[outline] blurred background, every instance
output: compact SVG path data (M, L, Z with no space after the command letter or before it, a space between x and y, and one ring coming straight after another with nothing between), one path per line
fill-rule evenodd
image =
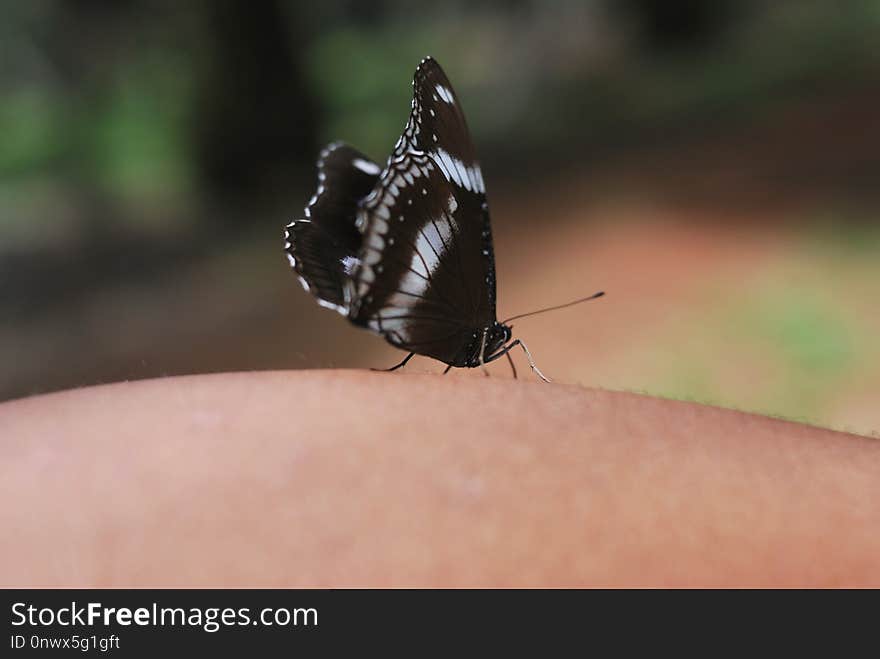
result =
M282 227L301 213L316 184L314 159L325 142L344 139L383 163L408 117L412 74L423 55L436 56L456 87L482 159L493 214L501 318L606 289L602 300L515 323L542 369L556 380L712 403L869 434L880 430L880 7L876 0L671 0L497 1L472 2L324 0L320 3L144 0L34 0L0 5L0 400L115 380L226 370L391 366L404 355L315 303L291 273L282 249ZM438 372L444 365L416 357L407 370ZM491 367L495 377L511 377L503 360ZM477 369L446 377L482 377ZM522 377L533 378L518 354Z

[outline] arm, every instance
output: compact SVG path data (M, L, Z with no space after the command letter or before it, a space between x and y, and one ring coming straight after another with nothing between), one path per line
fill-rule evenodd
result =
M0 404L0 483L6 540L0 546L0 583L11 586L210 585L295 586L458 585L880 585L880 441L710 407L568 386L467 377L322 371L245 373L172 378L76 390Z

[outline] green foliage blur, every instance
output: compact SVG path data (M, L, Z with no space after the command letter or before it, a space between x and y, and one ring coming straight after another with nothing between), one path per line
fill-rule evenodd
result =
M422 56L433 53L454 74L481 150L500 176L593 157L593 153L711 127L721 121L744 122L778 99L806 93L820 80L840 84L877 74L880 11L876 2L672 2L664 13L640 2L493 2L475 10L466 2L398 2L263 3L273 9L255 12L249 3L221 2L185 7L167 0L91 1L3 3L0 35L4 53L0 79L0 198L5 247L20 234L38 240L27 227L46 204L77 207L83 186L106 202L122 205L112 222L139 222L166 213L170 205L193 206L225 190L203 172L210 169L197 144L199 129L226 106L205 102L246 87L233 80L249 68L217 69L250 48L246 38L216 43L231 28L221 25L256 12L264 22L284 21L272 36L288 43L277 51L289 60L275 66L291 76L278 84L300 88L304 96L285 103L283 89L264 90L259 109L235 117L247 123L266 119L278 102L290 111L284 122L309 122L315 129L288 158L306 167L323 142L343 138L382 160L406 119L411 71ZM259 166L267 151L254 139L243 153L258 162L241 163L241 169ZM287 179L272 192L306 185ZM257 23L245 37L263 39ZM198 212L174 220L195 221ZM246 133L251 124L230 127Z

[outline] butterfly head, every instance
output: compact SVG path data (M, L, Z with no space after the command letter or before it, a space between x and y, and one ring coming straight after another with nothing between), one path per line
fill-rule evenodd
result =
M512 338L512 327L496 321L492 326L485 329L485 341L483 345L482 358L482 362L488 362L492 356L499 352Z

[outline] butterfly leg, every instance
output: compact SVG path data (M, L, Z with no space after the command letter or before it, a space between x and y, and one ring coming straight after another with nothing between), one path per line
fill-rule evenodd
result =
M552 381L544 375L536 365L526 345L521 340L517 339L512 342L484 361L489 362L499 358L503 355L508 354L510 350L519 345L525 353L530 366L535 373L544 381L548 383Z
M549 383L552 381L546 377L536 365L529 350L528 349L525 343L518 339L509 347L512 347L518 344L523 350L526 355L528 361L530 366L535 373L545 382Z
M510 357L509 352L505 352L505 355L509 363L512 370L513 375L513 379L518 379L517 376L517 372L513 361L511 355Z
M485 348L487 332L483 330L481 345L479 353L479 363L482 370L484 374L484 376L489 377L490 375L488 370L485 366L485 362L483 357L485 353Z
M444 375L448 373L452 368L452 366L451 364L447 366L447 367L443 372Z
M411 352L399 363L389 368L385 369L370 369L374 371L389 372L394 371L405 366L408 361L413 357L415 353Z

